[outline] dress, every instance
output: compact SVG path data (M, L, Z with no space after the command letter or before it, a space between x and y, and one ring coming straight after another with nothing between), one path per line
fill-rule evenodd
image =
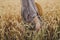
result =
M27 22L31 22L36 15L37 17L37 8L36 8L34 0L22 0L22 9L21 7L22 15L23 19Z

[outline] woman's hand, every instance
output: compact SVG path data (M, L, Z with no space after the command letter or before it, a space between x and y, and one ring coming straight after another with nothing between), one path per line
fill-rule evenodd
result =
M39 18L36 16L33 20L34 24L35 22L36 27L35 27L37 31L39 31L41 26Z

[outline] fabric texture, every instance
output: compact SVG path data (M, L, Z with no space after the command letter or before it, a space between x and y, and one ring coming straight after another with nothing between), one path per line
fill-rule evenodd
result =
M27 22L31 22L36 15L37 17L37 8L36 8L34 0L22 0L22 13L23 19Z

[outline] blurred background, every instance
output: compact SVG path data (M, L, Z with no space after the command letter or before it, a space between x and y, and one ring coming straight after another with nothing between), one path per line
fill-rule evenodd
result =
M0 40L60 40L60 0L36 0L34 1L40 5L39 8L40 6L41 10L40 9L38 10L43 12L41 12L42 14L41 16L42 20L42 24L43 22L42 27L39 31L39 32L34 31L36 30L32 30L29 28L34 26L34 25L26 23L23 22L21 15L21 0L0 0ZM24 32L22 32L23 30ZM24 30L25 30L26 31L24 31Z

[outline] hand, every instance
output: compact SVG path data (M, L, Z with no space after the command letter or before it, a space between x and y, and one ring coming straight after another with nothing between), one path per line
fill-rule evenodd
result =
M32 20L35 22L36 26L37 27L35 27L37 31L39 31L41 26L39 18L37 16Z

